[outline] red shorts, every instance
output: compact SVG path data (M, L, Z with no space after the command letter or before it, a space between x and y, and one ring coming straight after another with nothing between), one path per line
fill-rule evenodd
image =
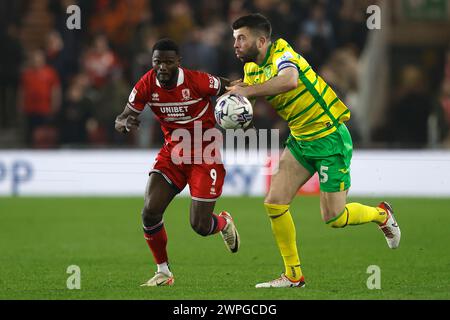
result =
M216 163L208 164L204 163L198 164L175 164L170 157L170 152L163 148L161 149L156 158L153 168L149 173L156 172L162 174L165 179L180 192L184 189L186 185L189 185L191 198L195 200L204 201L214 201L220 197L226 173L224 166L220 163Z

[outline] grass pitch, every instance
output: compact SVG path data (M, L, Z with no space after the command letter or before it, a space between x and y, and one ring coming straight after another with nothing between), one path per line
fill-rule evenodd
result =
M291 209L297 229L297 239L307 286L301 289L254 289L255 283L276 277L282 272L283 266L260 198L221 198L216 205L217 213L224 208L232 213L241 236L241 250L235 254L227 252L220 235L204 238L197 235L190 229L188 211L190 199L178 197L169 207L165 217L165 223L169 238L168 250L175 279L175 287L142 288L138 286L152 276L154 269L152 258L142 235L140 216L143 200L139 198L0 198L0 299L224 299L446 299L450 299L450 199L385 199L392 203L402 232L400 249L389 250L382 234L374 224L338 229L333 229L321 222L318 197L301 197L295 200ZM67 267L75 264L81 268L81 290L70 290L66 288ZM369 290L366 284L369 277L366 269L372 265L379 266L381 271L381 289ZM350 199L375 206L379 199Z

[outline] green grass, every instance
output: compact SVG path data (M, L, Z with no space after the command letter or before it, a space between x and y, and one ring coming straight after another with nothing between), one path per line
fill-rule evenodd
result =
M176 280L174 287L140 288L140 284L152 276L154 269L152 258L141 231L140 213L143 200L138 198L0 198L0 299L244 299L450 299L450 293L450 199L387 199L393 203L403 236L400 248L396 250L388 249L382 233L372 224L342 229L333 229L321 222L318 197L300 197L293 202L292 210L297 229L299 248L307 285L304 289L255 290L255 283L276 277L283 271L282 262L272 236L268 219L263 211L262 198L221 198L216 207L217 211L224 209L232 212L241 235L241 250L236 254L228 253L219 235L205 238L198 236L190 229L188 211L190 199L178 198L169 207L165 217L165 223L169 238L168 250ZM81 290L67 290L66 285L67 275L66 270L69 265L78 265L81 269ZM369 276L366 271L369 264L381 267L381 290L369 290L365 284ZM351 199L373 205L378 202L374 199Z

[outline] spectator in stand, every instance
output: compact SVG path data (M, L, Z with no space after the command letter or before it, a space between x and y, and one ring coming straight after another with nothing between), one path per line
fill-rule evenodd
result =
M322 55L323 54L314 50L312 40L310 36L308 34L304 33L299 33L296 38L295 41L295 46L298 52L309 62L313 69L317 69L320 65L323 60L321 57Z
M183 65L187 68L207 72L214 74L218 74L220 62L219 59L219 54L217 47L220 41L220 36L211 28L202 29L196 28L191 33L187 41L184 42L181 47L181 55L183 59Z
M295 40L295 34L298 28L299 21L302 21L294 7L291 1L267 0L254 0L252 11L261 13L269 19L272 23L273 32L272 36L274 39L281 38L291 43Z
M441 134L443 137L443 144L446 148L450 148L450 49L447 50L446 58L444 74L444 79L442 85L441 93L440 98L440 110L438 110L438 115L442 115L442 117L438 117L438 120L440 120Z
M437 111L443 116L437 119L440 120L440 130L441 130L440 134L443 140L443 146L450 149L450 78L443 83L442 87L442 91L440 99L440 105L441 109Z
M312 9L309 18L305 22L303 26L304 32L312 37L318 37L323 38L327 45L330 47L333 40L333 27L329 21L326 17L326 8L321 4L316 4Z
M79 71L79 61L83 45L88 38L90 32L88 22L93 10L95 2L91 0L49 0L48 7L49 11L53 14L54 20L53 31L49 33L47 40L47 46L51 45L55 45L60 47L52 54L57 56L50 58L53 60L46 60L51 64L56 63L63 66L62 71L59 66L55 67L58 71L65 90L70 81L70 78L76 75ZM67 28L67 21L68 17L67 10L71 5L79 5L82 15L81 22L81 29L76 29L72 30ZM58 43L60 40L62 44L62 48ZM57 61L54 61L55 57Z
M132 82L136 82L151 68L152 64L152 50L154 45L159 38L159 34L153 29L149 28L145 28L137 38L138 43L139 47L134 55L134 58L132 66Z
M33 144L33 133L40 127L50 125L55 116L59 110L61 102L61 90L59 77L54 68L46 64L43 50L36 50L31 53L28 66L24 70L21 76L21 86L19 94L19 109L23 112L26 121L25 126L25 134L27 144Z
M328 57L328 54L334 46L334 39L333 28L330 22L326 18L326 14L325 7L320 3L315 5L312 9L309 17L304 23L302 29L303 33L309 37L310 37L313 49L313 51L316 56L316 62L318 68L325 62Z
M228 23L231 23L244 14L248 14L251 12L246 6L246 1L244 0L232 0L229 2L228 13L226 13Z
M68 76L67 71L66 62L63 54L64 44L60 34L55 30L53 30L47 35L45 51L47 63L56 70L60 78L63 88L65 88L65 82Z
M23 49L18 37L18 28L14 25L10 25L4 30L0 30L0 42L2 45L2 50L0 50L0 128L5 127L12 126L17 120L15 107L16 103L17 91L19 81L20 67L22 65L23 55Z
M348 44L347 46L335 50L329 60L325 65L329 67L333 72L334 76L326 72L322 76L325 80L329 75L332 78L329 84L334 85L335 91L346 104L353 114L347 124L353 139L354 144L359 143L362 135L362 128L361 126L364 121L365 116L361 106L358 105L358 77L359 67L357 53L358 50L352 45Z
M126 136L119 134L111 124L114 123L116 116L123 111L123 102L128 100L131 90L133 89L127 81L123 77L123 73L118 69L111 74L110 80L98 93L98 99L92 112L93 118L90 122L94 121L98 123L94 127L98 131L90 131L91 144L96 144L98 145L111 143L113 142L122 143L128 139L132 139L131 135ZM102 141L98 138L101 131L104 136L105 141Z
M61 144L80 145L87 144L88 141L87 126L88 119L92 116L92 111L94 108L94 104L87 92L89 84L88 81L87 76L83 74L80 74L75 76L68 88L64 102L64 105L62 109L60 122Z
M374 2L373 0L342 0L339 8L336 8L336 1L332 1L335 5L331 7L336 11L331 15L333 18L333 25L335 29L335 39L337 43L337 46L342 46L351 43L355 44L360 52L364 46L367 35L368 29L366 26L366 8Z
M424 73L418 66L412 65L407 65L401 70L400 75L399 87L394 91L396 95L393 100L390 127L393 131L390 138L397 142L399 147L405 147L409 148L414 147L425 147L428 141L428 119L433 108L432 104L432 100L428 93L427 82L425 78Z
M178 43L182 43L185 38L190 34L195 26L195 22L193 16L193 14L188 2L185 0L178 0L168 8L168 19L165 24L164 31L168 37L172 39Z
M148 9L148 0L102 0L100 1L95 1L95 5L93 5L93 13L90 19L89 29L95 33L104 33L113 44L115 48L122 49L126 49L132 36L135 31L135 28L142 20L147 19L150 13Z
M87 50L82 60L84 65L84 71L88 74L90 81L94 87L98 89L105 85L109 78L115 68L121 68L117 57L114 52L110 49L109 45L108 40L105 35L97 35L94 39L93 43L93 47Z

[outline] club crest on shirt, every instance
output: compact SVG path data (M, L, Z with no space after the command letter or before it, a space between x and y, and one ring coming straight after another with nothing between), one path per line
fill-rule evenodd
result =
M152 100L155 101L159 101L159 94L157 93L153 93L152 96Z
M264 73L266 77L267 78L271 78L272 74L272 69L270 64L268 67L267 65L264 69Z
M190 100L191 98L190 94L190 90L188 89L182 89L182 96L184 101Z

